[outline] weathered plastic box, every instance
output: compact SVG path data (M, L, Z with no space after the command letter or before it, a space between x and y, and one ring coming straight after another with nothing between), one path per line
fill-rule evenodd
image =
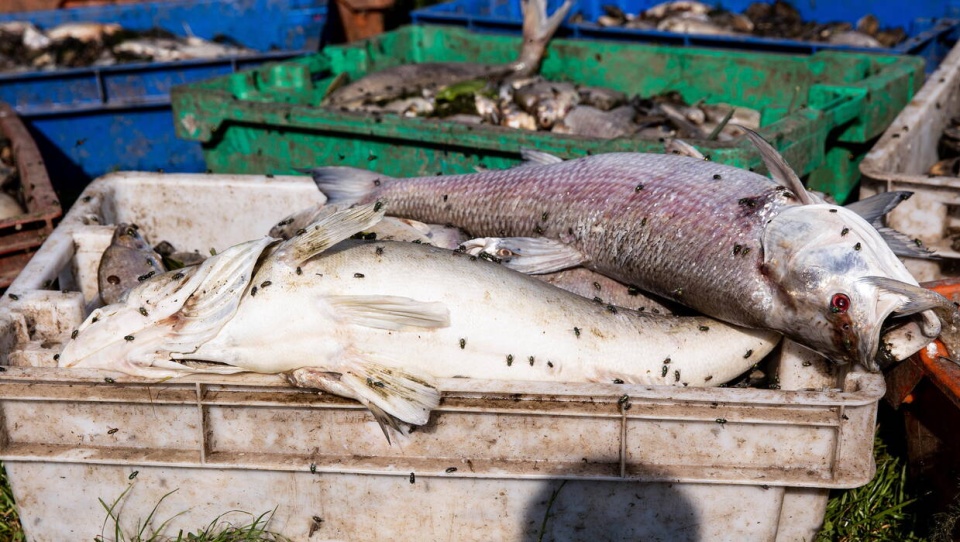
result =
M305 177L116 173L93 182L0 303L0 351L7 368L0 376L0 449L27 534L36 541L75 540L99 534L106 514L97 499L113 502L131 485L122 513L124 525L141 521L167 492L156 516L162 520L179 513L169 529L194 528L233 508L259 514L276 508L272 528L295 540L538 540L712 540L812 540L822 520L829 489L864 485L874 474L872 446L877 403L885 389L880 375L815 370L824 360L804 349L791 346L777 361L781 390L680 388L594 384L522 383L457 379L440 380L443 399L429 424L389 445L371 415L354 401L292 388L277 376L253 375L192 377L153 383L127 376L108 383L103 373L55 368L54 354L84 316L84 304L95 296L96 264L116 221L136 221L152 241L166 239L181 249L207 251L260 235L286 214L322 197Z
M0 220L0 291L13 281L45 239L53 232L55 222L62 214L61 204L53 188L43 160L35 142L17 115L8 104L0 101L0 135L10 141L13 158L18 171L20 190L25 211L20 215Z
M317 54L206 81L177 86L171 94L178 137L202 142L207 168L213 172L290 174L298 167L337 165L370 168L396 177L473 172L476 167L501 168L519 164L521 148L528 147L570 158L607 152L663 152L663 140L640 136L606 139L460 123L439 119L348 113L320 106L324 93L337 75L346 72L352 79L399 64L419 62L463 62L506 63L516 58L520 38L468 32L462 28L425 26L411 26L346 46L328 46ZM856 163L867 149L864 144L880 134L923 83L922 61L916 57L825 52L809 56L653 46L620 42L552 39L540 72L545 78L613 88L631 95L649 96L676 90L688 101L724 102L761 111L761 133L811 185L843 202L855 187L859 174ZM715 161L744 168L763 168L760 155L745 137L724 143L703 138L688 141Z
M938 142L944 129L954 117L960 116L960 46L955 46L936 72L930 75L922 88L900 113L860 164L861 176L860 199L885 191L902 190L913 191L914 195L891 212L885 220L888 225L920 240L944 258L941 262L906 259L907 267L920 282L941 279L947 273L956 275L960 261L960 251L953 248L954 240L960 238L960 178L932 176L926 173L932 165L938 161Z

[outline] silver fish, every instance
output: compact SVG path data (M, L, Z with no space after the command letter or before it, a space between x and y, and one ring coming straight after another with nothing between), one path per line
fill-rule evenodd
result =
M562 162L466 175L395 179L353 168L334 167L313 169L314 180L331 202L388 200L392 214L428 222L453 224L476 236L497 236L518 257L503 263L524 272L546 272L581 265L727 322L749 327L775 330L839 363L858 362L870 370L878 370L878 353L889 316L915 327L916 350L934 339L942 328L936 310L952 325L957 311L945 298L919 287L873 226L852 210L824 203L807 192L781 156L758 136L748 131L777 182L746 170L683 156L621 153L599 155ZM859 212L869 215L870 202L860 202Z
M131 290L123 302L94 310L60 354L60 367L99 368L158 379L200 372L227 373L245 371L272 373L299 371L293 379L366 403L383 425L424 424L440 400L435 379L458 377L493 379L715 386L736 377L766 355L780 340L776 333L741 329L703 317L660 317L629 311L616 311L482 259L429 246L410 243L348 241L326 250L355 232L369 229L382 215L381 203L338 211L307 227L304 233L284 242L268 237L234 246L192 268L155 277ZM198 367L182 364L179 360L208 361L222 365Z
M101 301L105 304L116 303L126 291L148 278L165 271L160 257L142 237L135 224L118 224L115 228L111 243L102 255L98 268L98 282Z
M581 105L572 109L560 123L554 126L553 132L566 133L599 138L610 138L625 137L631 135L640 128L633 120L636 115L636 111L632 105L621 106L611 111L605 111L589 106Z
M584 105L588 105L604 111L608 111L626 103L627 97L625 93L612 89L602 87L580 86L578 90L580 95L580 103Z
M507 64L443 63L425 63L401 65L374 72L354 82L341 87L330 93L322 103L326 106L350 110L366 103L379 103L409 96L421 96L425 93L432 94L446 86L465 81L477 79L502 79L509 76L523 77L537 72L549 41L571 7L571 0L567 0L550 18L546 14L546 0L523 0L522 5L524 12L522 48L518 60Z

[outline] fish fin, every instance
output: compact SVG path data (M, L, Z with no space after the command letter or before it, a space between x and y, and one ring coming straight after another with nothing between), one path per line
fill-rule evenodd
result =
M688 143L680 139L675 138L668 141L665 146L665 151L669 154L675 154L683 156L686 156L701 160L706 160L706 157L698 150Z
M875 226L878 232L892 251L898 256L916 258L930 260L938 260L942 259L939 255L921 244L918 244L919 241L911 238L905 234L897 230L882 226Z
M439 302L425 302L405 297L380 295L337 295L325 297L326 301L333 305L338 316L345 318L352 324L379 329L399 331L414 329L449 327L450 323L450 315L446 305Z
M341 203L350 204L359 202L375 192L378 182L387 180L391 178L372 171L356 168L341 166L328 166L322 167L296 169L299 171L311 175L318 188L327 198L328 203L333 204Z
M330 393L358 400L370 409L385 432L387 426L403 432L403 424L420 425L427 423L431 411L439 405L440 391L426 379L394 366L390 366L364 360L349 353L338 371L332 372L316 367L305 367L290 372L288 377L296 386L322 389Z
M877 194L850 204L845 205L846 208L854 212L872 224L877 225L879 220L891 211L898 205L912 196L914 192L906 191L891 191Z
M522 34L523 38L522 47L519 59L510 66L520 77L537 73L548 43L567 15L573 4L571 0L567 0L551 15L547 17L547 0L521 0L523 15Z
M912 196L913 192L905 191L893 191L881 193L844 206L859 215L875 227L892 251L899 256L935 260L940 258L935 252L923 246L905 234L894 229L884 226L881 219L898 205Z
M740 125L734 125L745 131L746 136L758 150L774 181L795 193L802 204L823 203L815 196L808 192L797 175L776 149L765 140L756 132Z
M299 235L281 243L274 254L277 260L285 263L292 268L321 253L335 244L378 223L384 217L385 205L381 202L341 209L331 213L321 213L320 217L305 228L304 232Z
M521 237L489 237L471 239L461 245L470 255L479 256L485 254L507 267L525 274L545 274L580 265L588 261L588 258L575 248L556 240L545 238Z
M564 161L563 159L555 155L527 147L521 147L520 152L521 157L524 162L522 165L546 165L560 163Z

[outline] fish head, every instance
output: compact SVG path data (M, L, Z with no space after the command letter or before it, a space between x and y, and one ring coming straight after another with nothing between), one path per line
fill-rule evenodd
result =
M956 307L940 295L921 288L880 236L876 229L855 213L845 208L826 204L791 206L767 223L762 240L763 258L762 271L775 285L778 301L770 312L772 327L838 363L859 363L869 370L878 371L882 362L897 358L902 359L930 343L941 332L941 318L947 316L955 322Z

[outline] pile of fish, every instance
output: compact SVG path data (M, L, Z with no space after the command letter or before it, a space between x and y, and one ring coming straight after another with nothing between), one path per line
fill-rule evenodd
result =
M764 2L754 2L741 13L735 13L721 8L690 0L680 0L662 3L636 14L627 13L614 5L601 6L605 13L597 19L596 24L605 27L621 26L626 28L644 30L656 30L683 33L728 36L751 36L830 43L830 44L872 48L893 47L905 40L907 36L902 27L882 28L879 19L868 13L854 25L844 22L832 22L820 23L804 20L798 10L789 3L781 0L772 3ZM582 16L576 14L570 22L584 23Z
M133 31L112 23L77 22L67 23L43 30L28 21L0 22L0 72L15 72L101 66L132 62L160 62L195 59L208 59L247 54L254 52L225 37L210 41L192 36L181 37L162 29L157 28L145 31Z
M0 138L0 221L24 214L25 210L21 204L22 197L20 192L19 173L15 163L11 142L5 138Z
M314 168L313 177L331 205L302 211L279 222L270 235L231 247L197 264L159 273L154 265L114 302L94 310L67 342L59 357L60 366L98 368L161 379L199 372L226 374L246 371L286 374L293 384L357 399L370 408L385 431L426 423L441 394L436 379L453 377L701 386L722 385L747 371L774 348L783 334L839 363L858 363L871 370L914 353L942 332L957 333L957 308L943 297L919 287L893 253L921 253L909 239L871 224L905 197L889 192L846 208L827 204L806 191L778 153L750 131L775 180L695 156L614 153L564 161L539 152L526 152L529 163L509 170L400 180L351 167ZM628 302L617 305L568 292L526 274L545 274L576 269L598 294L609 284L623 284ZM641 290L708 316L673 316L639 308ZM136 237L136 228L120 226L116 234ZM381 226L385 210L400 218Z
M495 65L460 63L427 63L404 65L370 74L347 85L345 73L332 81L322 105L342 111L438 118L464 123L494 125L532 131L545 131L608 139L638 135L646 139L675 138L730 140L744 134L740 126L756 130L760 124L759 111L723 104L688 104L678 92L667 92L651 97L629 96L616 90L561 81L550 81L536 75L546 46L569 7L566 3L551 16L547 17L544 3L531 0L524 8L524 39L519 59L511 64Z
M951 176L955 177L960 176L960 117L955 117L950 119L949 123L944 129L939 140L937 149L940 160L930 167L927 173L931 175L940 176Z

